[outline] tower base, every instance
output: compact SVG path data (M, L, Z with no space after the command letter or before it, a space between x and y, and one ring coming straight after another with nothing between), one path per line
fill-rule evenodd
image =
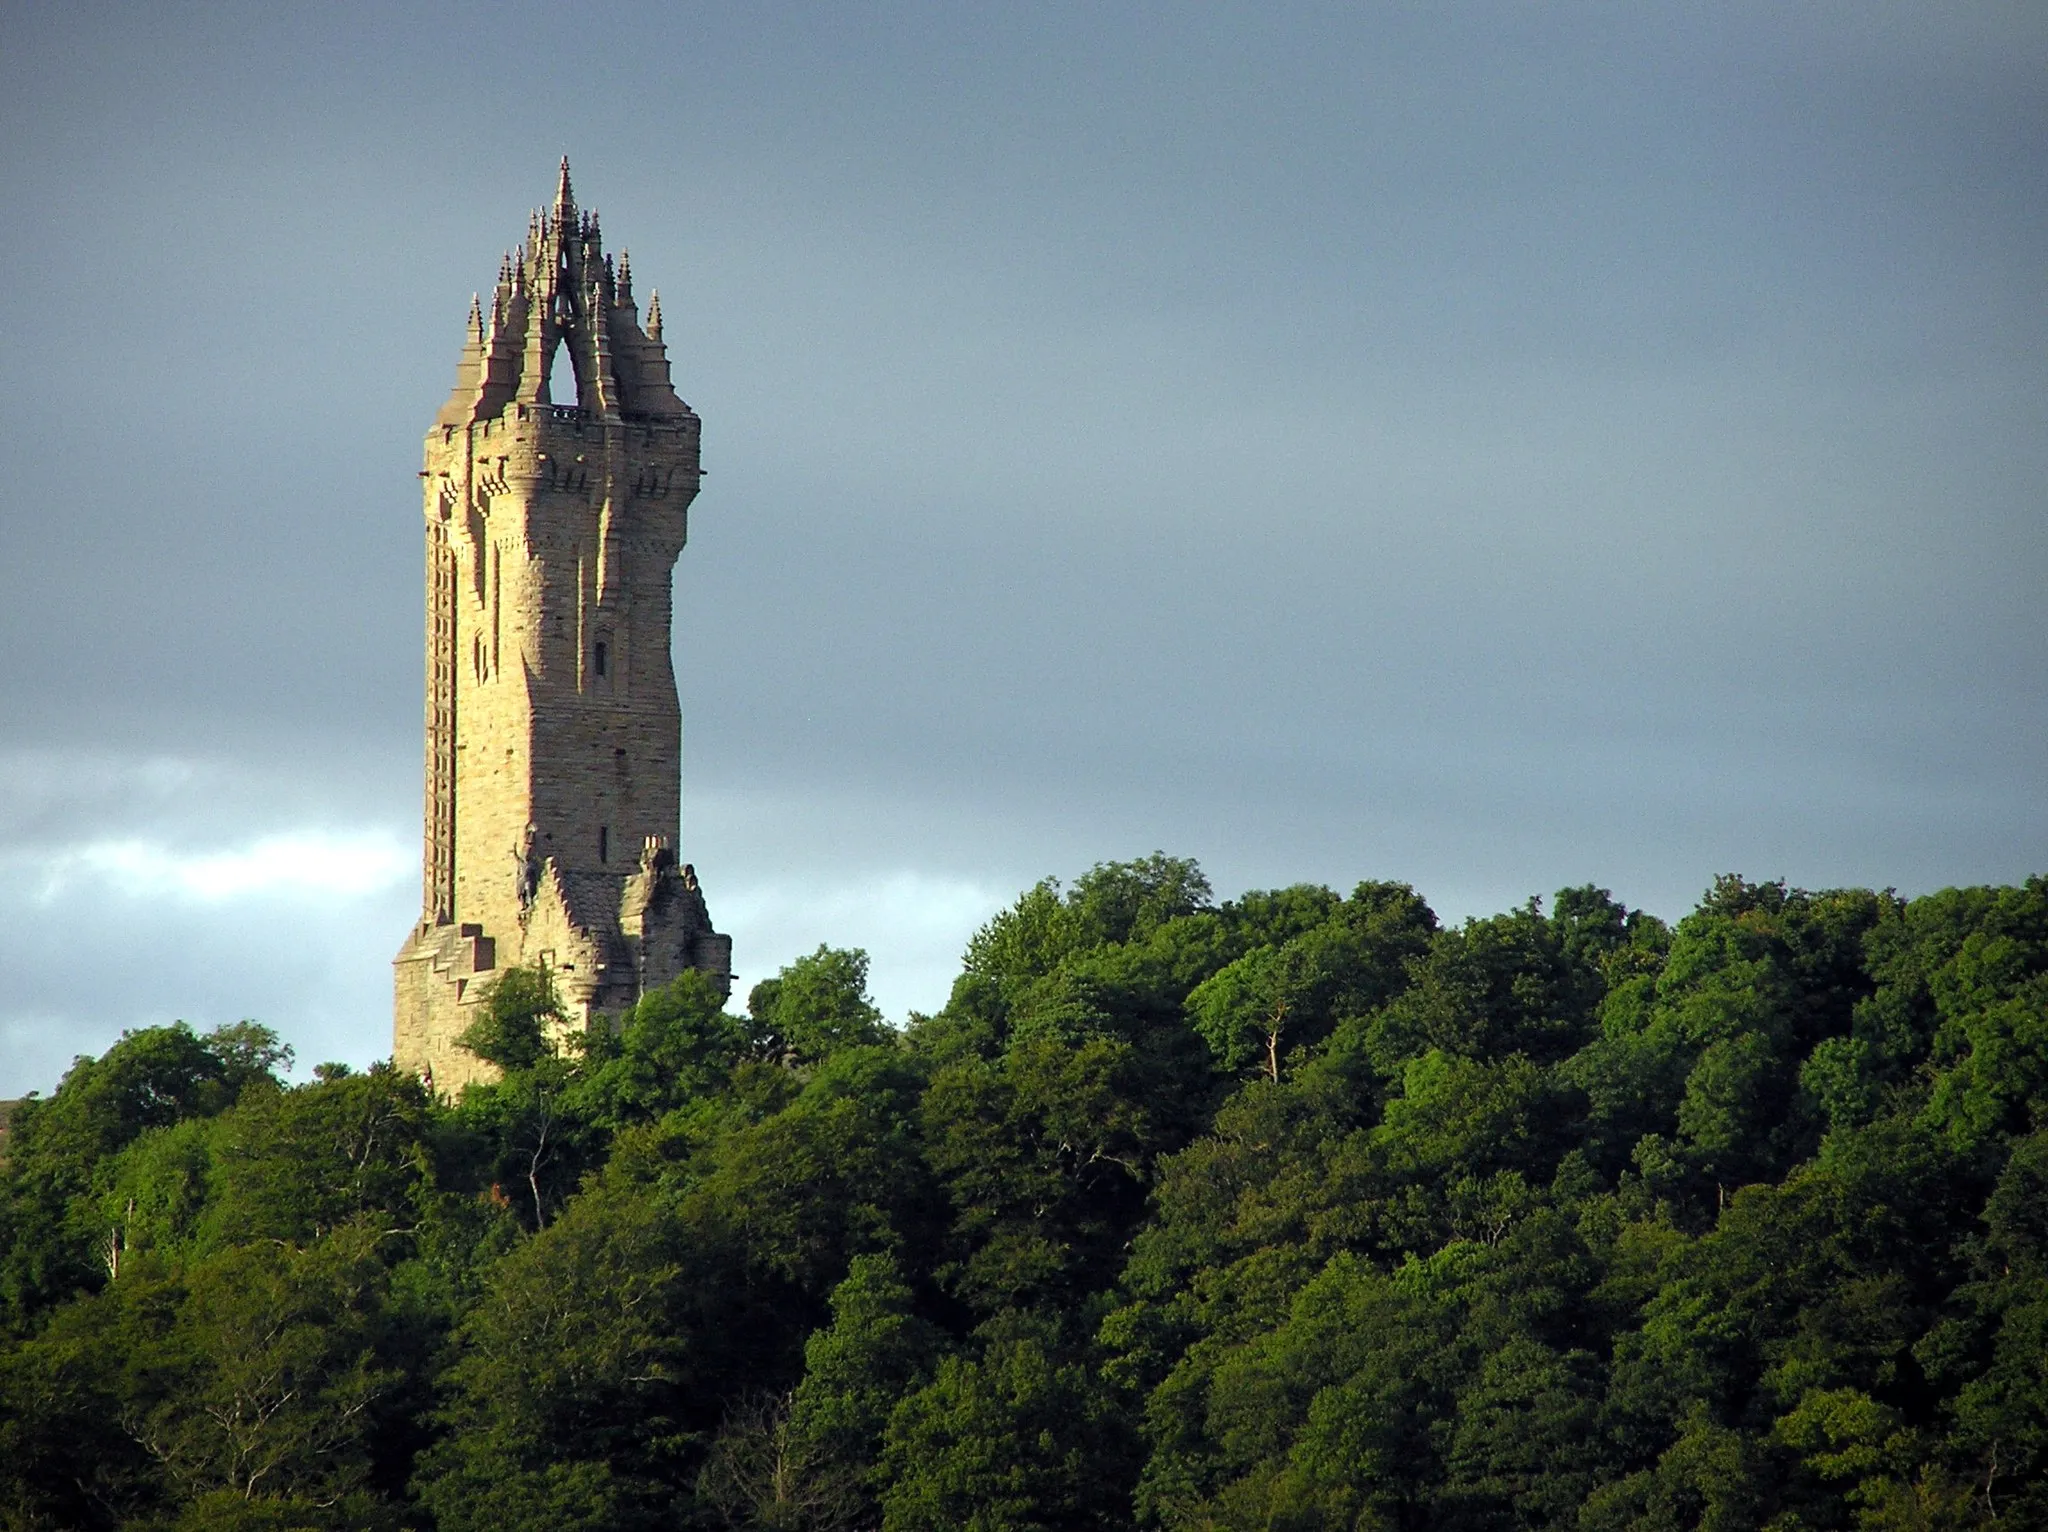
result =
M549 972L561 1002L564 1029L579 1030L619 1016L645 995L691 970L708 975L724 998L731 988L731 937L714 931L692 867L677 867L664 844L649 842L638 872L625 880L564 875L551 859L542 863L515 930L496 934L475 923L447 924L421 921L394 959L394 1065L421 1076L438 1092L457 1095L465 1085L496 1080L498 1068L461 1047L458 1040L480 1015L479 1006L498 977L511 966L541 966Z

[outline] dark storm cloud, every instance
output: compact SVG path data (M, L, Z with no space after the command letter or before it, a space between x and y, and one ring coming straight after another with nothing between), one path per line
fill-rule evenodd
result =
M678 575L677 651L689 731L686 834L750 976L821 940L867 943L891 1010L942 999L948 945L1030 878L1160 846L1201 856L1221 889L1298 878L1408 877L1452 914L1591 878L1672 915L1717 871L1914 887L2018 877L2043 865L2048 302L2048 22L2025 6L1474 7L584 8L41 11L17 19L0 71L5 426L0 426L3 848L19 884L0 1093L51 1079L55 1030L91 1046L134 1017L254 1011L360 1058L386 1047L382 968L407 916L409 871L376 886L276 873L277 846L348 862L413 838L418 719L416 441L451 377L461 315L569 151L581 194L663 297L683 391L705 416L710 475ZM210 895L162 870L170 856L273 870ZM148 891L109 901L51 871L85 866ZM51 794L49 762L73 762L79 793Z

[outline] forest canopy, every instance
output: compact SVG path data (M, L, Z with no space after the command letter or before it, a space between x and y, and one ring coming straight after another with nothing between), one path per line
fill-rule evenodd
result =
M287 1083L290 1051L263 1026L139 1029L14 1109L0 1164L0 1528L631 1532L660 1528L1022 1532L1026 1529L2015 1529L2048 1527L2048 879L1915 897L1722 879L1674 926L1584 886L1487 918L1445 925L1407 885L1298 886L1218 900L1194 862L1158 855L1035 886L973 936L944 1009L892 1028L869 1000L865 954L821 946L730 1008L695 974L586 1031L567 1029L546 972L512 970L489 992L465 1041L500 1077L447 1100L386 1065Z

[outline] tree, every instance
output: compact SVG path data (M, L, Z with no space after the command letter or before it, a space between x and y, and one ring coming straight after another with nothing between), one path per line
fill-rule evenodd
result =
M361 1490L367 1480L373 1405L398 1382L396 1372L379 1364L375 1340L386 1270L375 1254L376 1231L353 1228L305 1248L267 1241L235 1246L199 1262L184 1276L175 1321L129 1362L136 1389L124 1406L123 1421L185 1497L220 1491L248 1500L261 1495L319 1501ZM147 1304L146 1291L130 1301Z
M381 1064L362 1074L346 1074L287 1091L248 1091L239 1105L217 1120L208 1136L211 1162L205 1229L210 1240L223 1243L267 1239L307 1242L360 1219L392 1233L409 1232L418 1214L413 1193L431 1177L432 1097L416 1078Z
M1125 1075L1134 1053L1128 1044L1097 1037L1073 1047L1054 1037L1023 1040L995 1062L971 1057L937 1071L920 1104L928 1162L946 1186L956 1213L944 1278L951 1289L982 1313L1098 1286L1113 1273L1130 1230L1141 1217L1150 1161L1159 1146L1150 1120Z
M1285 1057L1316 1047L1346 1018L1362 1017L1383 1006L1407 988L1410 967L1429 950L1436 919L1406 884L1362 883L1349 901L1338 901L1325 890L1288 890L1254 900L1246 909L1274 939L1255 945L1187 995L1187 1013L1222 1068L1236 1071L1253 1064L1277 1084ZM1301 918L1312 909L1322 915L1313 925Z
M685 1104L717 1095L727 1087L733 1069L750 1051L747 1025L722 1010L723 998L710 976L691 969L666 986L646 994L619 1019L615 1028L597 1027L580 1036L581 1067L569 1090L568 1110L606 1132L616 1133L631 1125L648 1123Z
M370 1493L380 1404L399 1384L400 1374L383 1355L388 1268L377 1256L375 1231L351 1227L305 1247L265 1240L226 1248L187 1265L143 1255L100 1293L62 1309L44 1333L21 1347L0 1372L0 1391L23 1408L0 1432L17 1505L30 1495L91 1525L159 1507L187 1513L180 1525L263 1525L255 1506L289 1526L378 1526L386 1520ZM194 1509L236 1503L247 1522L211 1521Z
M729 1408L696 1482L696 1498L720 1526L775 1532L849 1532L867 1521L872 1508L855 1471L829 1454L794 1425L791 1396L757 1392L744 1396Z
M562 1217L498 1261L456 1333L457 1356L445 1375L447 1436L423 1458L415 1490L444 1532L502 1532L503 1528L536 1526L604 1532L656 1524L662 1503L686 1486L689 1474L688 1427L679 1414L698 1375L690 1308L705 1263L659 1190L616 1173L600 1179L569 1204Z
M868 956L858 949L834 949L821 945L815 952L781 969L776 977L757 983L747 999L755 1049L761 1056L797 1064L813 1063L845 1047L871 1046L883 1040L885 1033L880 1014L867 995Z
M893 1253L879 1252L855 1256L844 1280L832 1291L832 1324L813 1333L805 1347L805 1376L793 1396L792 1425L797 1435L819 1453L851 1470L858 1480L871 1479L890 1416L900 1400L923 1383L946 1341L942 1331L917 1315L914 1296Z
M975 936L946 1011L892 1034L873 1012L861 953L823 947L757 988L745 1017L693 973L594 1029L566 1029L544 972L504 975L471 1038L498 1076L446 1104L384 1066L280 1082L281 1049L261 1030L136 1032L27 1108L1 1171L0 1527L115 1532L697 1527L1483 1529L2003 1532L2048 1523L2048 884L1896 896L1723 879L1670 931L1591 885L1445 931L1405 885L1293 886L1214 903L1194 864L1159 856L1037 886Z
M1191 1018L1223 1067L1238 1070L1253 1062L1276 1084L1281 1078L1282 1041L1296 1042L1291 1033L1305 1034L1310 1041L1329 1027L1324 1000L1325 976L1317 966L1318 949L1299 939L1279 948L1262 947L1237 960L1198 988L1188 999Z
M1129 1524L1123 1460L1128 1449L1109 1394L1087 1366L1059 1358L1038 1335L997 1335L978 1357L949 1356L940 1361L934 1381L899 1404L889 1423L884 1457L883 1526L886 1532L1028 1532L1125 1526Z
M552 1035L566 1020L551 976L545 967L510 968L488 986L478 1010L478 1015L458 1040L459 1046L504 1071L528 1070L555 1051Z
M578 1072L575 1061L558 1050L556 1038L565 1023L560 1000L545 967L508 969L485 993L477 1020L465 1031L458 1044L501 1070L498 1081L466 1085L461 1104L462 1116L495 1150L491 1180L498 1188L517 1187L535 1229L543 1228L568 1187L601 1153L601 1134L566 1106Z
M276 1071L289 1065L292 1052L269 1030L249 1021L219 1028L202 1038L180 1021L171 1026L128 1031L100 1058L79 1057L47 1101L32 1095L15 1107L9 1122L4 1178L0 1178L0 1315L17 1327L43 1307L76 1291L91 1291L107 1277L106 1228L96 1216L72 1218L73 1204L88 1194L101 1164L148 1130L224 1112L252 1084L276 1087Z

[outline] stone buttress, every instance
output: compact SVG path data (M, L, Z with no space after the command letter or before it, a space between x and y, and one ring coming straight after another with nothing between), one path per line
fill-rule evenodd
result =
M699 488L700 421L673 389L656 296L641 321L627 259L604 254L596 213L576 209L565 159L554 207L531 217L526 244L504 259L489 306L473 301L454 391L426 437L426 778L422 915L396 959L394 1061L449 1092L494 1071L455 1045L487 984L511 965L546 964L574 1025L617 1012L691 968L730 986L730 939L713 932L693 870L680 863L681 716L670 648L673 567L686 541L688 510Z

